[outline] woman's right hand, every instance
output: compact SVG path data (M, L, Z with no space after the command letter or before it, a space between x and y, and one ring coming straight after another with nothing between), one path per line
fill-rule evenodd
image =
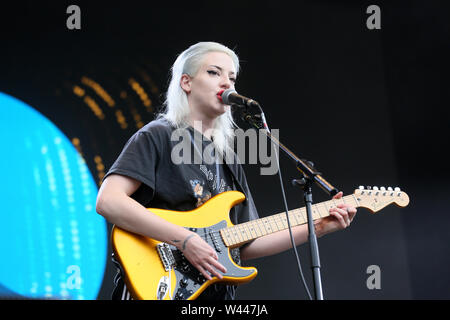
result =
M205 241L201 237L195 233L192 233L187 236L181 242L177 243L177 247L184 255L193 266L198 269L201 273L207 280L211 280L213 275L222 280L223 276L219 271L226 273L226 269L218 260L218 256L215 250Z

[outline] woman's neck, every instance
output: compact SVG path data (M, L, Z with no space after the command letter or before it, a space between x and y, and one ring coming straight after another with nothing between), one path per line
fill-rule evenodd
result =
M211 139L212 132L212 128L213 130L216 119L217 118L210 118L203 116L203 117L193 114L191 114L189 118L189 124L196 130L202 133L206 138Z

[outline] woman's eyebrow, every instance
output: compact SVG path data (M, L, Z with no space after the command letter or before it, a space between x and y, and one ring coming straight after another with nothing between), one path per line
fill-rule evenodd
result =
M219 66L215 65L209 65L218 69L222 72L223 70L224 69ZM232 71L229 72L230 75L234 75L236 73Z

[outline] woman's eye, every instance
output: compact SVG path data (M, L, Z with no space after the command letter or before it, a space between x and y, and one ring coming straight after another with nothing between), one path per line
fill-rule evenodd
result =
M231 82L236 83L236 78L230 78L230 80Z
M208 70L207 72L211 75L218 75L218 72L213 70Z

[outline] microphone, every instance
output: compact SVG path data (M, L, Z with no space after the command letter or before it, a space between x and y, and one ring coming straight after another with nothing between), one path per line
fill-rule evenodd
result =
M259 103L252 99L246 97L239 94L233 89L228 89L224 91L223 91L220 97L223 102L228 105L237 105L251 107L260 107Z
M232 105L240 107L244 106L249 107L257 107L260 112L259 116L262 122L263 127L270 132L264 113L259 103L254 100L238 94L234 89L228 89L217 95L224 103L228 105Z

